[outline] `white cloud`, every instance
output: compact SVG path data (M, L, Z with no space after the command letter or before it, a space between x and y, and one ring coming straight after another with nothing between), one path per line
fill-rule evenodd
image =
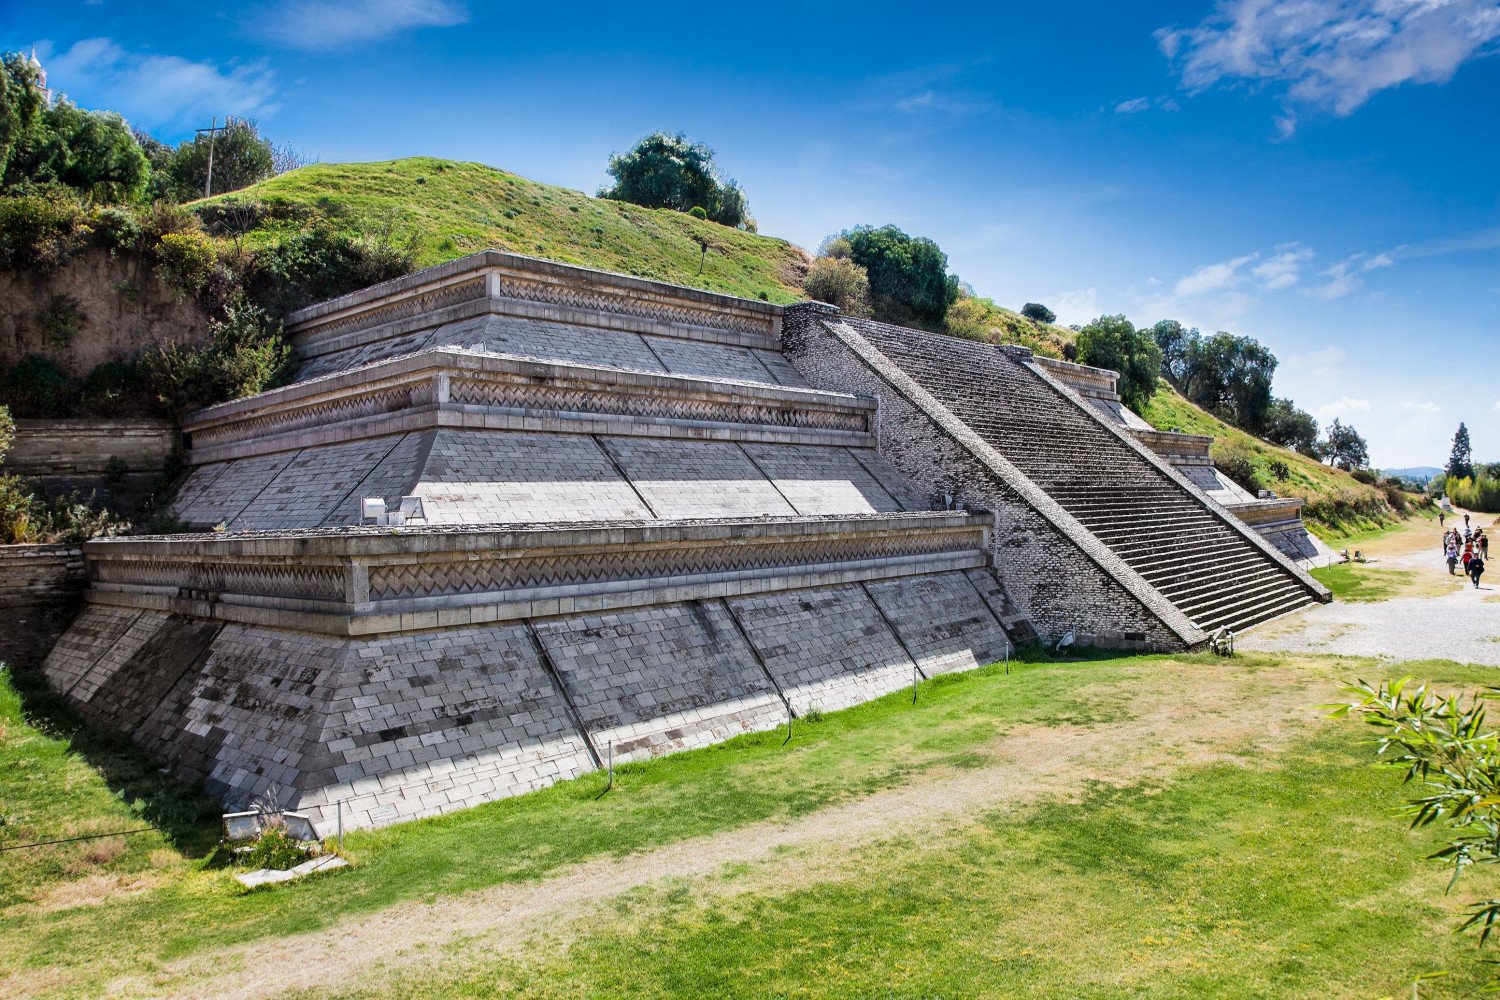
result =
M1346 419L1357 413L1368 413L1373 409L1368 399L1360 398L1353 398L1346 395L1335 401L1318 406L1312 412L1321 424L1333 419Z
M182 127L195 125L213 115L252 116L276 111L274 76L264 63L218 65L209 61L196 62L177 56L128 52L110 38L81 39L68 50L47 60L50 85L65 92L89 95L89 103L111 107L136 124L147 127Z
M1118 103L1113 110L1119 114L1134 114L1148 110L1150 106L1150 100L1145 97L1139 97Z
M1076 289L1058 294L1053 297L1053 308L1058 318L1058 322L1064 325L1085 324L1100 315L1096 288L1091 287L1086 289Z
M1393 266L1395 262L1390 254L1382 253L1372 256L1360 252L1344 259L1319 273L1330 280L1311 290L1313 295L1326 299L1333 299L1343 297L1359 289L1363 284L1362 275L1378 269Z
M1492 412L1500 413L1500 400L1496 400L1492 406Z
M1185 89L1198 93L1220 84L1244 81L1275 87L1289 104L1301 104L1347 116L1378 92L1408 83L1446 83L1466 61L1495 51L1500 38L1500 3L1495 0L1299 0L1295 3L1272 0L1219 0L1215 12L1191 29L1164 28L1155 33L1162 53L1178 66ZM1289 112L1276 121L1283 138L1295 131L1297 118Z
M1255 267L1252 272L1266 290L1275 290L1291 286L1299 281L1302 267L1315 256L1312 249L1295 244L1292 244L1279 248L1269 257Z
M1177 281L1173 290L1175 297L1192 297L1227 288L1239 283L1242 279L1239 269L1255 259L1256 255L1252 254L1217 263L1203 266Z
M1440 412L1442 408L1435 403L1430 401L1420 402L1422 403L1406 402L1400 403L1400 409L1431 414Z
M281 4L264 14L265 33L285 45L296 48L317 50L339 48L375 41L400 32L417 28L454 26L469 21L465 5L455 0L305 0L284 0Z

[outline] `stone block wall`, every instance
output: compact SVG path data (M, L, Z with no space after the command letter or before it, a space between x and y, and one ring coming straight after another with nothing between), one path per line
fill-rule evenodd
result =
M234 806L274 792L282 805L310 812L326 835L341 815L346 826L372 826L441 813L541 787L597 768L612 746L619 761L660 755L782 725L791 711L833 710L907 687L916 665L923 677L1001 659L1010 646L996 616L995 579L972 569L885 582L837 584L747 597L678 601L637 609L398 633L355 639L142 610L89 606L46 661L47 680L95 724L112 726Z
M1042 639L1051 643L1072 630L1081 642L1131 649L1177 649L1203 642L1204 635L1102 545L1090 545L1087 532L1072 523L1070 517L962 424L930 401L924 406L920 388L877 357L860 354L822 325L837 314L812 303L787 308L782 329L787 359L816 387L874 397L880 401L879 453L909 482L925 492L935 507L947 496L995 515L993 563L1006 593L1021 607Z
M87 419L24 419L16 421L16 438L4 461L5 473L29 477L69 477L98 476L106 472L112 460L118 460L128 472L159 472L175 446L176 432L172 423L164 420L91 418Z
M69 626L79 610L86 581L85 560L81 547L61 544L0 546L0 609L4 609L7 624L0 628L0 662L16 667L29 668L40 663L57 639Z

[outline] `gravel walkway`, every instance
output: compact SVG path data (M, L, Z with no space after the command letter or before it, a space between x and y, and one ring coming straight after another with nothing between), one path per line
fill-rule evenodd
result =
M1268 624L1243 637L1237 644L1248 650L1357 655L1402 660L1436 658L1500 667L1500 582L1493 570L1486 573L1478 590L1466 584L1463 589L1435 598L1400 598L1382 602L1317 605L1301 613ZM1419 568L1446 576L1445 566L1433 567L1431 558L1406 556L1382 562L1392 568Z

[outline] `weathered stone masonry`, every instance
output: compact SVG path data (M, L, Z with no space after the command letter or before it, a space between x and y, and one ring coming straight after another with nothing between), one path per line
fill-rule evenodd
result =
M1086 497L1061 503L1017 463L1038 461L1024 445L1007 452L992 413L944 395L910 345L984 368L984 358L916 331L861 327L816 307L781 307L488 251L302 311L291 319L301 379L287 388L201 411L185 423L191 474L176 500L178 516L209 533L89 542L87 608L46 662L48 680L96 724L118 728L232 804L272 791L324 824L383 825L525 791L596 768L609 753L625 760L708 744L812 710L842 708L903 688L917 677L970 668L1008 656L1014 641L1062 636L1115 647L1181 649L1203 641L1203 629L1178 605L1230 616L1234 604L1165 593L1146 524L1147 547L1109 534L1122 515ZM1202 503L1136 453L1104 440L1073 398L1053 392L1063 423L1108 455L1105 477L1155 484L1141 496L1186 523ZM395 528L359 524L360 498L421 498L426 522ZM1279 568L1254 565L1256 592L1292 600Z

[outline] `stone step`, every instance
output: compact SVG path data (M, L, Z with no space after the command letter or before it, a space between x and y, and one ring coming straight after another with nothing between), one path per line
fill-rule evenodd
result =
M1227 627L1232 631L1239 633L1253 626L1316 603L1312 597L1304 591L1283 600L1272 603L1266 603L1248 611L1240 616L1198 625L1201 629L1211 634L1221 627Z

